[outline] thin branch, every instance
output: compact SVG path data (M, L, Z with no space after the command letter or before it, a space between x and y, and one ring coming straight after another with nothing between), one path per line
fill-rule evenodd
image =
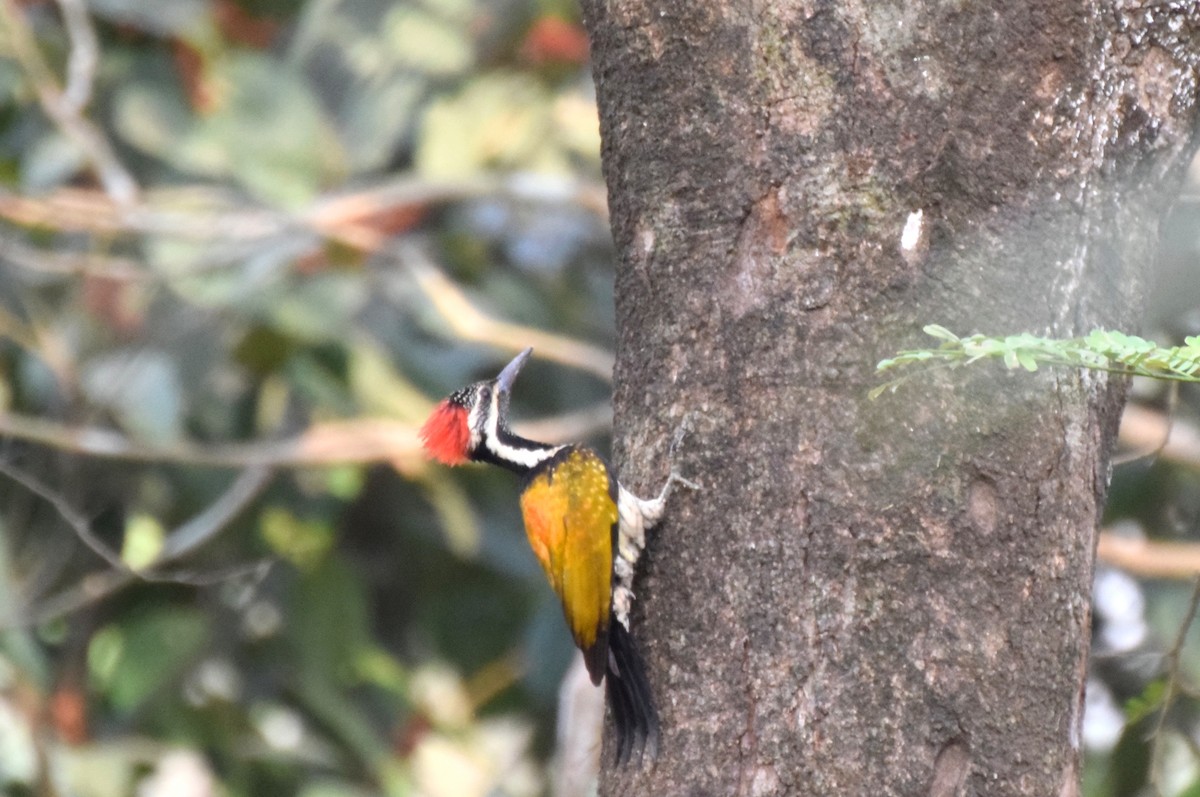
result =
M1120 443L1136 451L1152 451L1159 448L1161 458L1192 467L1200 467L1200 430L1194 423L1134 404L1127 404L1122 417L1119 436ZM1165 444L1159 444L1165 439Z
M55 330L42 328L33 323L25 323L14 314L0 307L0 338L8 338L19 346L35 354L50 371L60 385L66 388L74 382L73 375L75 370L72 359L72 355L65 343Z
M1136 448L1114 456L1111 464L1115 466L1143 460L1154 460L1161 456L1171 439L1175 420L1179 397L1179 382L1168 382L1167 405L1164 411L1160 414L1163 419L1161 434L1156 444L1148 450L1140 450ZM1123 412L1122 421L1122 428L1125 424L1125 416ZM1132 405L1126 404L1126 411Z
M93 426L70 426L18 413L0 413L0 435L16 438L83 455L132 461L163 462L220 467L298 467L387 462L403 468L415 467L424 461L415 425L386 419L363 419L317 423L296 437L280 440L205 445L186 443L162 446L142 443L111 429ZM608 428L610 419L608 404L597 404L590 408L516 425L520 431L548 442L567 442L582 439Z
M125 571L131 570L120 556L95 535L90 526L90 521L81 514L62 496L52 490L29 474L19 469L0 457L0 473L51 505L85 545L114 569Z
M0 216L20 225L70 231L101 233L157 234L199 241L253 241L307 230L369 252L379 251L391 238L368 225L367 220L400 207L440 204L489 197L543 204L571 203L603 219L607 218L603 184L518 173L502 177L482 176L463 180L441 181L407 175L352 191L324 196L299 213L291 214L254 204L240 203L205 186L184 186L147 195L136 208L126 208L100 192L66 187L44 197L31 197L0 191ZM188 210L175 210L174 206L186 206ZM54 81L47 69L46 78Z
M244 471L219 499L193 518L171 532L165 540L158 556L150 565L151 569L173 562L191 553L209 540L235 518L266 486L274 472L268 467L255 467Z
M98 234L150 234L168 236L184 240L206 242L255 241L294 232L295 224L287 213L249 204L240 205L227 200L208 189L177 189L156 192L146 199L157 203L125 208L108 196L92 189L62 188L46 196L32 197L0 190L0 217L22 226ZM190 204L192 209L178 211L174 206ZM210 202L202 209L194 209L206 199Z
M0 237L0 257L15 266L35 273L67 277L94 276L129 282L146 280L155 277L155 273L129 258L106 256L93 253L77 253L43 250L24 244L14 236Z
M270 469L262 467L246 470L219 500L170 534L165 540L156 558L145 567L134 569L92 531L90 521L71 505L67 499L30 475L0 457L0 473L51 505L82 542L109 565L118 574L136 580L152 582L195 583L195 579L189 575L161 572L159 568L186 555L207 541L232 520L234 515L259 493L271 476Z
M65 113L80 115L91 102L94 77L98 64L98 40L82 0L57 0L66 28L70 44L70 51L67 69L67 82L60 99Z
M1106 563L1141 577L1178 580L1193 578L1200 574L1200 542L1170 542L1131 538L1103 531L1098 536L1097 557Z
M117 205L127 208L137 203L140 191L137 184L99 128L82 115L82 102L90 97L91 74L94 70L95 37L82 5L76 0L60 1L72 47L71 64L72 73L68 91L62 89L39 49L34 36L21 9L14 0L0 0L0 11L7 25L10 41L17 60L30 80L43 110L65 136L78 146L91 165L105 191Z
M373 217L401 207L419 207L496 195L516 202L578 206L603 220L607 218L607 194L603 184L570 178L526 173L517 173L506 176L482 175L458 180L436 181L406 176L350 192L322 197L302 215L308 226L331 237L339 237L366 251L379 251L391 237L364 223Z
M554 444L582 441L599 433L608 431L611 427L611 409L608 403L604 402L572 412L531 421L520 421L513 424L517 432L525 437Z
M405 424L361 422L325 423L316 425L298 437L284 440L243 443L203 445L183 443L166 446L142 443L112 429L90 426L68 426L38 418L12 413L0 414L0 434L90 456L145 462L171 462L195 465L238 468L270 465L299 466L387 460L398 452L417 451L415 429Z
M1155 794L1161 796L1162 792L1159 779L1163 732L1167 716L1179 688L1181 655L1186 638L1200 605L1200 577L1196 577L1186 615L1178 631L1174 644L1166 656L1167 668L1167 679L1162 700L1162 705L1153 731L1150 738L1151 744L1149 772L1149 783Z
M229 488L215 501L195 517L168 533L158 554L144 569L133 571L121 562L120 567L88 575L78 585L40 603L36 609L19 618L14 616L0 622L0 628L38 625L59 618L93 603L138 580L180 583L200 586L249 574L262 578L271 564L267 560L225 569L214 573L196 575L185 571L168 572L162 569L194 551L219 533L259 495L274 474L269 468L252 468L242 472Z
M400 254L422 291L459 339L498 346L514 353L532 345L541 357L589 372L606 381L612 381L613 355L604 349L528 326L497 320L476 308L455 284L415 245L402 244Z
M7 310L0 306L0 338L7 338L22 347L31 351L38 351L39 343L36 333Z

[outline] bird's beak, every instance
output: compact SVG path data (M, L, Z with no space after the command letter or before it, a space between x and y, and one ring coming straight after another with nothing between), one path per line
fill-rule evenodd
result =
M527 347L512 360L500 373L496 380L497 388L500 392L505 393L509 392L519 372L533 351L532 347Z

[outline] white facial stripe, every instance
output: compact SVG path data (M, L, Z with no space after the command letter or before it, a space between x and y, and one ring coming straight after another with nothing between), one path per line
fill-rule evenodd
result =
M566 446L561 446L545 449L532 449L516 448L500 442L498 426L500 414L500 391L493 390L485 428L483 432L483 445L499 458L530 469L549 459ZM477 413L482 411L482 406L476 406L471 414L472 430L476 429Z
M489 450L504 460L528 468L532 468L549 459L561 450L565 446L559 446L549 449L540 450L515 448L503 444L494 438L488 438L485 442Z
M488 440L496 440L498 433L498 426L500 414L500 391L493 388L491 392L491 403L487 426L485 433Z
M475 401L472 405L467 420L470 437L470 447L474 448L479 445L481 436L479 430L480 426L481 416L485 409L481 402Z

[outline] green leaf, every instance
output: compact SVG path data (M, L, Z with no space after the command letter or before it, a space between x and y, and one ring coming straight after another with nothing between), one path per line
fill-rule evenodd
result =
M1157 344L1153 342L1137 336L1127 336L1127 347L1137 352L1144 353L1148 353L1152 352L1157 348Z
M208 118L195 115L179 89L173 63L164 55L153 51L147 54L141 53L130 60L122 80L115 88L113 102L113 124L117 133L124 142L182 172L209 177L227 177L231 172L232 154L221 140L211 134Z
M1105 351L1113 348L1113 335L1105 330L1097 329L1089 333L1084 339L1085 344L1091 349L1097 351Z
M427 410L427 398L396 370L388 353L369 341L361 340L355 342L349 353L349 386L359 405L365 413L383 415L420 422L422 413Z
M331 467L325 470L325 483L327 492L331 495L344 501L351 501L361 493L365 483L366 475L362 466L346 464Z
M194 30L205 22L210 5L204 0L154 0L153 4L142 0L88 0L88 10L100 17L142 32L160 35L182 35Z
M309 572L303 573L296 584L291 606L292 611L288 631L301 669L306 680L325 684L344 683L355 678L355 665L362 653L373 648L368 621L368 606L365 587L360 575L335 556L329 556Z
M401 58L405 65L432 75L451 76L465 71L473 62L473 46L463 26L454 24L415 5L401 4L392 6L388 11L383 22L382 38L391 51Z
M488 74L470 81L459 94L436 101L426 114L415 156L416 169L422 174L443 177L457 177L488 168L546 170L564 171L567 165L565 158L547 135L553 127L552 106L553 99L542 83L530 75L504 72Z
M417 123L421 102L426 98L428 86L426 81L408 72L401 72L388 76L381 76L360 86L343 100L335 123L347 172L353 174L363 174L386 168L389 160L397 151L408 147Z
M178 364L169 353L157 348L120 351L101 356L86 364L82 381L84 392L96 406L107 408L115 414L122 426L138 439L164 444L180 440L183 434L184 405Z
M374 684L403 699L408 699L411 682L411 677L406 667L396 658L382 648L371 648L362 650L355 660L355 672L364 682Z
M21 161L21 182L22 190L32 193L40 193L59 186L74 176L87 163L83 152L72 140L57 132L52 132L37 139L27 148Z
M892 357L881 360L875 368L880 371L901 367L926 359L938 359L951 368L972 364L980 360L1000 357L1009 369L1021 368L1034 373L1043 363L1119 371L1162 379L1200 382L1200 347L1185 346L1165 349L1148 340L1119 332L1097 329L1080 339L1054 339L1021 333L1000 338L974 334L964 338L956 338L945 328L935 324L924 327L926 332L945 341L935 350L902 351ZM899 384L895 381L869 394L877 397L883 389ZM1200 342L1200 337L1188 340Z
M868 394L868 398L873 401L879 398L884 392L894 392L899 383L894 382L890 382L871 389Z
M482 534L468 496L456 481L429 476L422 480L426 491L426 496L438 516L445 534L447 546L458 556L465 558L478 556L482 543Z
M366 790L346 783L329 780L314 780L305 784L297 797L373 797L378 792Z
M956 343L960 341L959 337L944 327L936 324L931 324L923 327L923 332L933 337L950 342Z
M1149 682L1140 695L1130 698L1125 705L1124 712L1127 719L1127 725L1132 725L1144 719L1157 711L1161 707L1165 697L1166 685L1166 680L1161 678Z
M162 550L164 537L164 529L157 519L145 514L137 513L130 516L126 523L121 554L122 561L133 570L140 570L153 562Z
M89 647L88 660L94 685L119 712L131 712L174 679L178 678L201 651L208 634L208 619L200 610L191 608L161 607L141 611L105 628L94 637Z
M306 341L343 341L354 316L370 298L369 281L354 273L331 272L301 279L290 280L275 291L261 292L253 302L258 312L280 332Z
M248 191L270 203L293 209L312 200L320 188L342 172L343 155L320 105L303 76L287 64L263 53L237 51L213 62L205 81L223 89L212 112L198 117L183 102L175 85L156 68L159 62L146 58L126 85L116 90L114 126L125 141L185 172L211 177L234 179Z
M229 87L230 95L217 112L203 122L200 132L222 148L228 158L230 174L249 190L263 199L285 207L298 207L311 200L323 183L331 179L340 168L341 153L326 123L319 103L301 75L277 59L262 54L242 52L221 63L212 80Z
M312 570L324 560L332 548L334 541L333 530L327 522L313 520L300 520L283 507L270 507L263 512L260 526L261 534L272 550L302 570Z

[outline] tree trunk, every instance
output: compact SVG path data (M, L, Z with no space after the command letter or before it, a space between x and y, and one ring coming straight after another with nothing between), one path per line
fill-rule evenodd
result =
M685 412L697 413L679 464L705 491L677 494L643 561L633 628L646 656L665 731L656 766L602 772L602 793L647 795L1076 794L1095 531L1107 483L1107 456L1120 408L1120 381L1067 371L1011 374L985 367L920 378L872 402L876 361L900 348L929 344L920 327L934 321L958 332L1080 334L1096 326L1130 328L1139 315L1139 276L1154 252L1157 219L1170 200L1190 149L1195 98L1196 6L1012 0L1000 3L827 2L669 3L662 0L583 0L592 43L614 235L621 258L617 279L616 457L624 482L649 494L666 474L666 443Z

